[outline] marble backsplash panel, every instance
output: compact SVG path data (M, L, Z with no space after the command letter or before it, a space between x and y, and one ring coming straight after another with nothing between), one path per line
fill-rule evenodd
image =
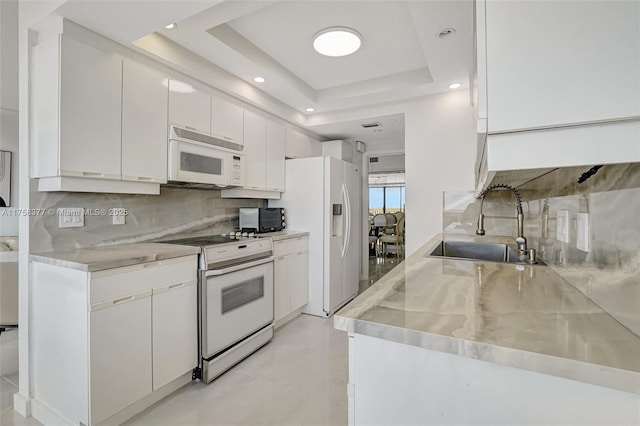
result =
M54 192L37 192L37 183L33 180L31 191L31 209L57 209L63 207L81 207L87 210L122 208L127 209L126 223L122 225L113 225L111 215L85 216L85 227L59 229L57 215L48 214L32 217L30 224L30 252L35 253L56 250L64 251L72 249L159 240L175 237L218 234L234 230L238 225L238 207L265 207L265 200L249 199L222 199L219 190L210 190L161 187L160 195L98 194L90 193Z
M562 187L561 183L549 189L537 188L533 191L523 190L523 207L525 214L525 232L530 248L538 249L538 256L560 275L636 334L640 334L640 166L634 165L628 167L610 168L607 174L597 174L578 188L571 190ZM479 203L472 192L446 192L444 196L443 221L443 234L445 239L475 239L476 223L479 211ZM516 220L506 218L515 216L515 207L510 194L506 191L485 200L484 214L495 217L485 219L486 239L496 236L515 236ZM577 213L590 213L590 250L585 252L577 248L576 227ZM556 240L557 211L567 209L570 215L569 243Z

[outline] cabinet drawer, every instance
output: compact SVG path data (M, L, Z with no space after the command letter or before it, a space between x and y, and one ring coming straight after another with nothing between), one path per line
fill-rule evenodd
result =
M191 281L197 279L197 255L183 257L153 262L96 272L90 274L89 304L93 304L107 300L138 293L178 283Z
M291 250L290 241L291 240L285 240L275 241L273 245L274 245L274 255L275 257L284 256L290 254Z
M308 237L304 236L305 237L298 237L290 240L291 244L290 252L291 254L306 253L308 252Z

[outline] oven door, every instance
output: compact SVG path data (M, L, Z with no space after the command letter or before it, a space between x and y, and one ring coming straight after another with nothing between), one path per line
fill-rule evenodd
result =
M202 288L201 307L203 313L201 335L201 346L203 358L207 359L224 350L272 322L274 317L273 308L273 257L234 266L225 269L207 271L205 275L206 280Z

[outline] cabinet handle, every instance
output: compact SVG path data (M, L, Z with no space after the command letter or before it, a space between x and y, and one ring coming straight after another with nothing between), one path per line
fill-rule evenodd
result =
M277 261L285 259L287 256L282 256L280 257L275 259L275 261Z
M223 139L231 141L233 140L232 138L227 136L223 136Z
M141 181L150 181L154 178L148 177L138 177L137 179Z
M117 299L113 301L113 305L119 304L122 303L129 301L131 301L135 299L135 296L130 296L118 299Z
M154 262L150 263L145 263L143 266L143 268L149 268L153 267L162 266L162 262Z
M179 283L181 284L177 284L171 285L167 288L171 290L174 289L184 287L185 284L183 283Z
M197 129L193 127L189 126L184 125L186 126L184 127L189 130L196 131Z
M299 252L296 254L300 255L306 253L302 251L303 252Z
M104 175L103 173L89 172L82 172L83 177L84 176L88 176L103 177Z

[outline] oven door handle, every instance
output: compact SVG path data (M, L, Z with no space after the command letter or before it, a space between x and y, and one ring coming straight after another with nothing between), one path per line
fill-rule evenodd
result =
M240 264L221 269L207 270L205 276L207 277L224 275L233 272L257 266L267 263L273 262L274 258L273 256L269 256L271 257L264 258L254 261Z

